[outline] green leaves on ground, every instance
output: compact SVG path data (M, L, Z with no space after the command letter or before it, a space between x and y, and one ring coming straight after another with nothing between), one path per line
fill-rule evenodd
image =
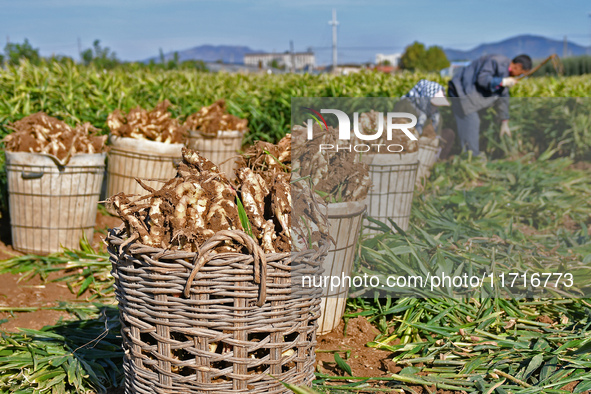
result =
M120 385L122 377L122 353L118 336L120 326L117 307L101 307L96 315L85 320L60 323L40 330L22 329L17 333L1 333L0 342L0 392L38 393L47 392L57 393L78 392L104 392L106 388Z
M573 392L580 393L591 388L591 303L588 299L540 298L506 299L502 297L440 298L419 299L416 290L401 298L349 299L347 318L365 315L381 332L368 346L391 352L392 361L405 368L397 374L379 378L355 377L356 382L344 386L340 377L317 374L317 387L336 392L340 389L393 390L401 385L420 385L445 390L485 393L567 393L562 387L579 382ZM591 188L589 171L574 170L570 160L533 160L531 156L512 161L484 161L464 156L436 165L425 190L415 196L410 229L403 234L386 231L362 241L360 249L361 274L372 268L378 272L423 275L439 267L453 273L457 267L502 265L521 271L529 266L573 268L591 262L591 238L588 233L591 222Z
M351 367L348 365L338 353L334 353L334 358L337 365L342 371L350 376L352 376L353 375Z

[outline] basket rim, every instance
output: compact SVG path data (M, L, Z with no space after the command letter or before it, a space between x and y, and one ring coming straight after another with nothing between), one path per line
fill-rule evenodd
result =
M196 138L200 137L208 139L223 138L238 138L238 137L242 138L247 131L248 130L218 130L215 135L204 133L199 130L189 130L188 138Z
M26 166L33 167L60 168L79 168L84 167L93 168L106 167L105 160L107 156L107 152L87 153L76 153L62 160L51 154L39 152L4 151L7 166ZM35 163L34 159L42 161Z
M436 151L440 149L440 147L438 146L426 145L428 144L422 145L420 143L419 148L419 150L425 150Z
M255 240L242 230L221 230L208 239L195 253L182 250L172 250L168 248L160 248L152 247L142 244L137 238L133 236L125 240L122 236L126 232L125 225L121 226L109 229L105 242L116 247L119 254L148 254L152 255L152 259L160 261L161 259L172 260L182 259L190 262L193 267L186 284L184 293L185 297L189 296L192 283L199 270L212 259L221 255L219 254L211 254L215 247L227 240L233 240L243 244L250 252L254 259L254 282L259 285L259 297L257 301L257 306L262 306L266 303L267 271L267 261L275 261L287 258L302 258L316 261L319 257L327 254L330 246L330 235L321 238L319 249L308 249L300 251L265 253ZM239 255L243 257L244 253L234 252L225 252L225 256ZM113 266L117 265L118 261L112 261Z

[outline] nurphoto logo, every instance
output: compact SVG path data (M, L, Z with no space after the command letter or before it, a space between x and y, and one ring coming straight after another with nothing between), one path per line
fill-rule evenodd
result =
M360 129L360 117L358 112L353 112L353 125L354 141L374 141L383 140L384 128L384 123L386 123L386 141L391 141L393 138L393 130L401 130L411 141L416 141L417 137L409 130L416 125L417 121L416 116L410 113L402 112L388 112L384 115L384 113L376 111L377 123L371 131L376 131L372 134L365 134L369 127L363 127L363 133ZM328 131L328 126L326 121L322 114L331 114L336 116L338 121L338 139L344 141L352 141L351 128L351 121L349 115L343 111L336 109L320 109L320 112L308 107L303 107L310 112L312 119L307 119L307 139L311 141L314 137L313 126L314 121L322 128ZM376 152L387 151L393 153L404 151L404 146L400 144L375 143L371 144L363 143L355 143L350 145L332 144L319 144L319 151L352 151L361 153L368 152L374 148ZM400 123L404 119L410 120L410 122Z

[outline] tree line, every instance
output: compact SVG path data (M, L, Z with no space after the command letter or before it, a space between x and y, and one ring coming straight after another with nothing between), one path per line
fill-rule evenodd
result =
M178 52L174 52L168 59L160 49L158 61L153 59L146 63L132 62L124 62L117 58L117 54L108 47L101 45L100 40L96 39L90 48L83 50L80 54L80 62L88 66L92 65L101 69L110 69L126 65L144 65L151 68L172 69L194 69L206 71L207 67L203 61L195 60L180 61ZM400 67L405 70L435 72L449 66L449 62L442 48L437 46L425 47L423 43L416 42L407 47L401 59ZM39 49L32 46L27 38L23 43L8 43L4 50L4 54L0 54L0 64L18 65L21 59L27 59L31 64L36 65L44 61L65 63L69 62L76 63L73 58L66 56L52 56L44 59L39 53ZM275 64L275 68L279 68L279 64Z
M120 60L114 51L107 47L101 45L100 40L96 39L90 48L83 50L80 54L80 63L89 66L94 66L100 69L112 69L116 67L145 67L168 70L177 69L195 69L201 71L207 71L206 63L199 60L192 60L180 61L178 52L167 58L161 49L158 60L153 59L146 63L138 62L125 62ZM442 48L438 46L427 47L421 43L416 41L410 45L406 47L400 61L400 68L404 70L424 72L438 72L451 64ZM43 62L76 63L73 58L66 56L53 56L45 58L40 55L38 48L34 48L27 38L23 43L7 43L4 49L4 53L0 53L0 65L18 65L21 59L27 59L32 65L37 65ZM591 56L578 56L562 59L565 76L573 76L591 74ZM552 64L548 63L535 73L536 76L551 75L557 74Z
M203 61L196 60L180 61L176 51L171 59L166 60L161 49L159 63L151 59L149 63L133 62L126 62L122 61L117 57L116 53L109 48L101 45L100 40L96 39L91 47L84 50L80 53L80 63L88 66L92 66L102 69L112 69L118 67L132 67L143 66L156 69L196 69L200 71L207 71L207 67ZM39 48L34 48L26 37L23 43L16 43L8 42L4 49L4 54L0 53L0 65L18 65L22 59L26 59L30 63L37 66L43 62L76 63L74 59L68 56L54 55L45 58L40 55Z

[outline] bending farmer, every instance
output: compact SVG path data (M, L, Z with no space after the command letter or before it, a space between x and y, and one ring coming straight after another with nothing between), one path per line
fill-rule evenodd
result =
M515 85L518 81L515 77L533 68L531 58L527 55L520 55L511 60L503 55L486 55L474 61L467 66L459 70L448 84L448 94L452 99L452 107L457 123L457 129L462 149L468 149L476 155L480 154L479 147L479 136L480 120L478 111L497 105L502 122L500 131L500 135L511 135L508 122L509 116L509 88Z
M415 127L419 135L423 135L434 134L442 140L441 149L439 157L444 160L449 154L455 138L455 133L450 129L442 129L442 120L439 112L438 107L451 105L447 99L446 100L444 87L438 83L424 79L421 79L394 107L395 112L408 112L414 114L417 118L417 123Z

